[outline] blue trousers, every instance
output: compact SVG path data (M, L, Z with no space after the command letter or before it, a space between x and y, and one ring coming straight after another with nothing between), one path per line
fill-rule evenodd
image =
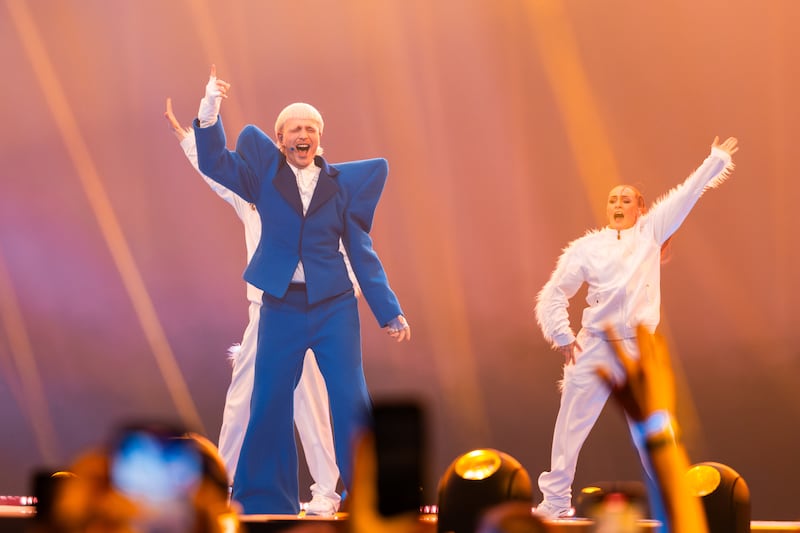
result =
M371 405L362 365L360 327L356 300L352 291L313 305L308 305L304 286L291 285L285 297L278 299L265 294L261 310L250 419L244 438L234 480L232 498L242 505L244 514L299 514L298 461L293 422L293 392L301 374L305 352L309 347L313 350L328 390L331 412L336 459L345 487L349 486L352 469L352 446L356 435L369 424Z

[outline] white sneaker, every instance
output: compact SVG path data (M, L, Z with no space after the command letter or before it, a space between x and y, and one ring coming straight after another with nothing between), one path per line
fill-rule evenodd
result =
M334 516L338 510L339 502L316 493L306 505L306 515L321 516Z
M568 518L573 517L575 512L574 509L569 506L560 506L547 501L543 501L534 509L534 513L539 516L547 519Z

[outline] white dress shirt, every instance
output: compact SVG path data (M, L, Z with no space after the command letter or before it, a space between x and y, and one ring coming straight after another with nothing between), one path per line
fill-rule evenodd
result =
M306 215L308 209L316 187L321 169L314 164L302 169L296 167L292 165L287 161L287 163L294 173L296 177L297 186L300 194L303 210L303 215ZM299 261L292 278L292 283L305 283L305 278L302 260Z

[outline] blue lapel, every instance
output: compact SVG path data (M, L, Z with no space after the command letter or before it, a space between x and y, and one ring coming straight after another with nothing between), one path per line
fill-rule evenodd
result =
M306 216L309 216L331 198L337 194L339 190L339 186L335 179L339 172L338 170L331 166L321 157L317 156L315 162L321 169L318 181Z
M316 157L315 162L321 169L320 175L306 215L309 216L331 198L337 194L339 187L335 179L340 171L331 166L321 157ZM299 215L303 216L302 202L294 173L284 159L272 181L273 185L285 200Z
M272 182L277 191L281 194L288 204L302 217L303 215L302 202L297 185L295 176L292 170L284 160L278 170L275 177Z

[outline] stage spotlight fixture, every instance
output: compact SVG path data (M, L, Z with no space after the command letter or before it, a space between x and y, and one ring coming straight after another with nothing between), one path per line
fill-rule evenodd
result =
M695 495L701 498L706 514L710 533L737 533L750 532L751 510L749 488L741 475L732 468L724 464L713 462L704 462L693 465L687 473L690 488Z
M460 456L453 461L440 479L438 490L438 513L437 532L470 533L474 531L483 512L489 508L505 502L514 501L522 501L532 506L533 500L532 482L528 473L517 460L505 453L494 449L476 449Z
M35 472L32 479L35 504L36 504L36 513L35 518L36 522L41 524L50 523L53 518L54 504L58 493L63 487L77 478L74 473L66 471L59 471L53 472L49 470L41 470Z
M641 518L649 515L649 508L646 487L641 481L605 481L595 483L581 489L575 500L575 516L582 517L592 517L603 511L603 506L613 500L614 504L623 503L630 513Z

